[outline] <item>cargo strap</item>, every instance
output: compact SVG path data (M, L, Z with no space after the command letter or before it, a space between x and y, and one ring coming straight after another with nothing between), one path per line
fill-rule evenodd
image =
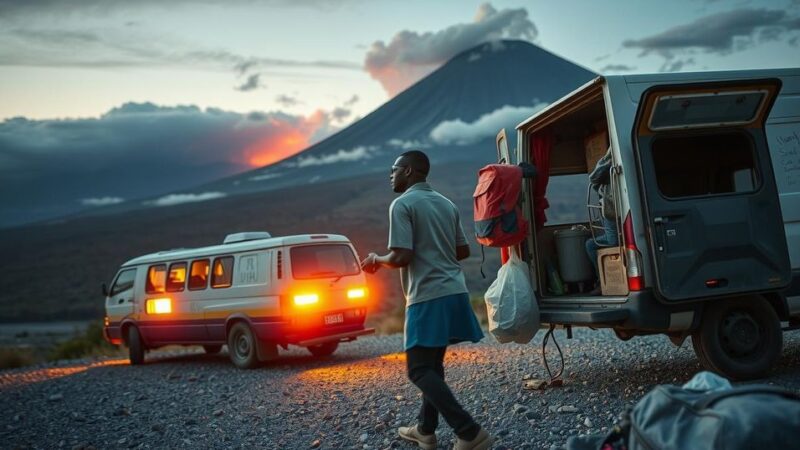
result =
M564 371L565 365L563 354L554 335L555 325L551 323L549 329L543 338L542 347L542 359L551 383L555 380L560 379ZM554 376L549 366L546 355L546 347L550 337L552 337L552 341L555 345L560 358L561 366L558 372Z

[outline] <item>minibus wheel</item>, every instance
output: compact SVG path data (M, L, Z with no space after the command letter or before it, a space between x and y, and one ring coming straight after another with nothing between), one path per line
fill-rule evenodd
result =
M129 358L131 365L140 365L144 363L144 358L145 352L144 345L141 338L139 330L136 326L129 326L127 329L127 342L129 353Z
M770 304L761 295L731 299L713 301L706 309L702 318L700 327L692 333L692 341L695 352L702 365L706 368L734 380L744 380L764 377L780 356L782 351L783 337L779 318Z
M228 333L228 344L229 356L234 365L239 368L246 369L251 369L256 367L258 363L256 341L254 336L249 326L243 322L236 322L231 327Z
M222 345L203 345L203 348L206 354L216 354L220 352L222 347Z
M307 348L310 353L314 356L319 357L329 356L333 354L337 350L338 346L338 341L331 341L322 344L309 346Z

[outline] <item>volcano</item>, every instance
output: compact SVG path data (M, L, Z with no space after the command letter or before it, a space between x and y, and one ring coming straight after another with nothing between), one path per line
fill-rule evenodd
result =
M274 164L173 193L208 197L207 201L155 207L151 198L123 203L49 223L4 230L0 238L0 250L6 257L0 260L0 321L100 318L104 309L98 285L111 279L122 262L139 255L168 248L205 246L220 243L226 234L239 231L267 230L274 235L310 233L337 233L349 236L360 254L385 249L388 230L387 208L394 196L388 185L388 170L397 156L407 149L421 149L429 155L432 165L430 180L434 187L457 203L468 236L472 229L471 196L478 168L495 160L494 137L500 127L512 127L537 110L594 78L596 74L532 44L520 41L499 41L480 45L457 55L446 64L352 125L290 158ZM403 304L396 273L381 271L373 284L378 310ZM492 281L478 276L481 259L477 244L473 244L473 256L464 261L470 291L479 293ZM498 267L496 252L487 252L486 274Z

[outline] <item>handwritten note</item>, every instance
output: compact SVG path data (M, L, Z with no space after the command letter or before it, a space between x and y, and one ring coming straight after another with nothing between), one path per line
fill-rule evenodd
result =
M800 189L800 127L796 124L788 124L780 129L774 141L773 155L776 177L779 185L788 188ZM794 130L789 129L790 125Z

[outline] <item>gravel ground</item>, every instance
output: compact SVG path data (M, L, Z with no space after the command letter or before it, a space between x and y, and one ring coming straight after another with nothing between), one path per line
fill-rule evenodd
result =
M363 338L341 346L332 357L317 359L298 348L282 354L282 359L251 371L236 370L224 355L205 355L198 349L150 354L146 366L130 367L125 360L82 361L0 372L0 448L179 448L360 449L413 448L396 438L396 426L413 423L420 399L416 389L406 380L400 335ZM530 345L499 345L486 338L481 344L462 344L452 347L446 359L447 380L467 409L496 437L495 449L560 448L570 435L605 431L625 407L632 405L656 384L685 382L700 370L688 341L676 349L664 336L638 337L628 342L618 341L611 332L579 329L568 342L563 331L556 332L566 360L565 386L532 392L523 388L526 379L546 377L540 358L542 331ZM800 391L800 332L787 332L783 357L766 382ZM439 448L450 448L453 435L443 422L439 432ZM557 364L555 352L550 355L551 366Z

